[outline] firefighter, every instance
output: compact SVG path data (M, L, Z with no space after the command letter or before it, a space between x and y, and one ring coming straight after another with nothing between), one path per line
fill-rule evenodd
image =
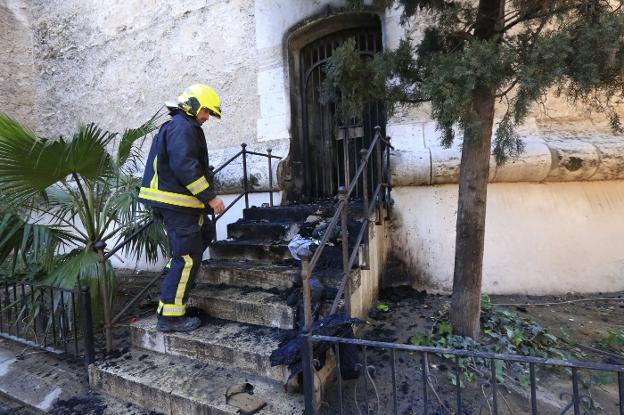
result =
M163 332L178 331L185 332L194 330L202 324L199 318L186 315L186 304L189 292L201 263L203 253L213 237L213 226L207 217L207 213L222 214L225 206L210 185L210 175L206 140L201 125L211 117L221 118L220 99L214 90L202 83L189 86L173 103L167 103L171 119L163 124L152 142L139 195L141 201L152 208L155 219L163 221L169 241L171 259L165 268L160 300L157 310L158 318L156 329Z

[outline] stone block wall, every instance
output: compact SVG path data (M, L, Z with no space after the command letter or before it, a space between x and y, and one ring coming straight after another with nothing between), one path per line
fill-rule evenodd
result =
M2 0L0 4L0 98L0 112L5 113L32 128L35 126L36 117L33 111L34 97L33 85L34 81L32 50L33 52L31 22L29 8L25 0Z
M40 117L36 130L45 135L69 134L77 121L100 123L106 130L117 131L139 125L157 111L166 100L174 99L190 84L200 82L211 85L222 97L223 119L209 121L204 128L211 148L231 147L244 141L254 142L258 103L254 37L254 23L253 0L179 2L127 0L111 0L104 5L96 0L32 0L33 32L35 42L34 55L36 66L36 109Z

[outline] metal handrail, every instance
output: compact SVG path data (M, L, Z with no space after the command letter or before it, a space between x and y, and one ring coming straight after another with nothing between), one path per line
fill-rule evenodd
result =
M310 280L312 273L318 262L339 220L341 225L343 275L329 315L336 313L340 299L348 288L349 277L353 266L356 260L358 251L370 222L370 217L373 210L377 209L378 215L377 224L383 222L380 196L383 188L385 192L384 200L388 219L390 215L390 204L391 178L389 170L390 166L390 148L389 139L382 138L381 129L377 125L372 142L368 149L361 149L361 162L353 178L348 177L349 165L347 136L343 142L345 154L344 163L344 177L347 188L339 187L338 200L336 209L313 256L303 254L301 275L303 288L304 318L305 330L302 343L302 359L303 379L306 413L315 413L313 401L314 370L313 361L313 348L312 341L316 336L312 336L312 308ZM357 237L356 242L351 253L349 251L348 222L349 199L361 177L363 186L364 219ZM377 163L377 176L378 182L373 193L374 203L369 205L368 192L368 175L363 173L367 167L372 154L376 149ZM347 290L345 305L347 313L351 313ZM367 267L368 265L368 240L364 245ZM385 143L385 154L386 162L384 167L381 144ZM338 376L339 383L341 378Z
M224 210L221 215L217 216L212 213L212 220L213 226L216 226L216 222L242 198L245 197L246 201L246 208L249 208L248 195L252 193L258 193L258 191L248 189L248 184L246 160L247 155L251 155L265 157L268 159L269 177L269 205L273 207L273 177L271 160L276 159L280 160L283 158L272 154L272 149L267 149L267 154L245 150L248 144L242 143L241 145L242 149L217 168L212 170L213 177L222 170L241 156L243 157L243 177L244 187L243 192L236 197ZM160 279L162 275L158 274L151 279L131 300L127 302L124 306L111 320L107 325L109 327L117 323L126 313L130 308L140 301L150 288ZM154 223L154 219L151 219L142 225L104 256L106 260L130 242L138 235Z
M339 219L342 223L341 227L343 251L343 275L339 285L337 293L333 301L330 314L334 314L337 310L339 302L345 292L351 270L357 258L359 249L367 229L370 224L370 219L373 209L380 207L380 195L383 188L390 189L389 160L391 146L389 140L381 135L381 128L377 125L373 139L368 148L361 150L361 163L352 178L347 178L347 168L345 164L345 179L348 184L348 188L340 187L338 193L339 200L334 213L317 248L311 257L302 256L302 280L304 287L304 296L311 294L305 288L309 283L312 274L327 244L337 225ZM364 203L364 219L357 236L353 249L349 253L348 246L348 232L347 228L348 218L348 208L349 198L357 186L361 177L364 181L364 189L363 193ZM377 185L373 194L374 203L369 206L368 199L367 176L363 174L375 149L377 149L379 183ZM304 297L304 310L306 326L306 330L311 334L311 319L307 314L311 315L311 307L305 306L311 302ZM386 160L385 171L380 170L383 165L381 147L381 143L386 144ZM385 182L382 180L385 172ZM346 301L347 309L350 307Z
M347 338L318 335L312 335L308 338L313 342L324 342L339 343L376 348L391 349L410 352L439 354L444 355L450 355L462 357L471 357L487 359L503 360L524 363L531 363L543 365L553 365L586 369L624 373L624 365L617 365L604 363L555 359L506 353L498 353L474 350L444 348L397 343L384 342L372 340Z
M339 201L335 212L326 229L323 237L310 261L310 271L312 272L316 266L319 259L328 241L330 236L335 228L343 210L347 202ZM344 195L344 199L348 199L355 188L359 179L362 175L365 166L362 164L358 169L355 174L348 189ZM368 159L374 147L381 136L380 127L376 127L376 132L372 143L369 147L366 158Z
M237 153L216 169L213 170L213 177L219 172L241 156L242 156L243 172L243 192L238 195L224 210L224 211L220 216L212 215L213 225L232 207L243 197L245 197L246 208L249 208L249 202L248 195L254 193L258 193L258 191L252 190L249 189L247 173L247 155L252 155L264 157L268 158L269 192L270 206L273 207L273 176L271 159L276 159L281 160L283 157L272 155L272 149L267 149L267 154L246 150L247 144L243 142L241 145L242 149Z

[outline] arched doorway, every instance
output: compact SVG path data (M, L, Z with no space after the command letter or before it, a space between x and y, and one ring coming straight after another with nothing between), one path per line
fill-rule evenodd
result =
M325 78L324 66L336 48L349 38L354 38L358 50L363 59L370 59L377 52L382 50L381 22L378 16L373 14L349 14L330 17L309 25L292 35L289 42L289 54L291 82L292 133L289 161L295 185L285 189L287 202L316 200L334 196L339 186L344 184L355 171L359 158L359 150L368 147L376 125L385 126L384 113L380 103L368 104L361 117L345 125L336 119L334 104L325 100L321 92L322 83ZM371 175L375 175L374 166L371 166Z

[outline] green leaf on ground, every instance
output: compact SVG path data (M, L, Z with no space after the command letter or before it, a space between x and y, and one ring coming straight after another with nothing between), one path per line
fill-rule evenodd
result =
M378 311L383 312L387 312L391 309L390 308L387 304L381 303L379 303L376 307Z

